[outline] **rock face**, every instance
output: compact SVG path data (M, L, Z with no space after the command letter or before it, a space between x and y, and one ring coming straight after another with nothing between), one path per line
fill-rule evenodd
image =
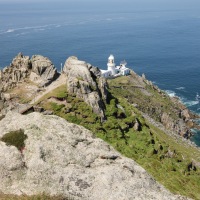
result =
M77 57L69 57L66 61L64 66L63 71L67 76L67 86L68 92L74 94L79 98L83 99L86 103L92 107L94 112L98 114L102 117L102 119L105 117L104 112L105 106L103 100L107 101L107 84L105 80L101 77L101 73L99 69L89 64L84 61L80 61Z
M20 152L13 146L7 146L4 142L0 142L0 189L3 193L24 194L34 194L44 192L52 195L57 194L74 197L74 199L89 200L122 199L146 199L170 200L173 199L187 199L182 197L173 195L165 189L149 176L146 171L132 160L124 157L106 143L100 139L94 138L91 132L82 127L69 123L62 119L56 116L44 116L38 113L33 113L26 115L14 114L10 112L5 118L0 121L0 137L9 132L15 130L24 129L25 133L28 137L25 142L25 149Z
M168 130L172 130L179 134L180 135L188 139L191 137L191 132L189 128L190 127L187 127L186 121L183 121L185 120L181 118L177 120L173 120L167 113L163 113L161 117L161 122ZM190 118L191 117L187 118L190 119Z
M32 68L31 77L32 81L36 81L36 82L40 83L41 86L45 86L50 84L58 75L57 71L52 62L47 58L40 55L35 55L31 57Z
M22 53L19 53L13 60L10 66L6 67L2 70L0 72L0 91L4 92L16 86L18 82L23 82L29 79L30 79L35 82L40 84L41 86L46 85L52 82L58 75L58 73L51 61L47 58L42 56L36 55L38 56L33 56L30 60L29 56L25 56L24 57Z

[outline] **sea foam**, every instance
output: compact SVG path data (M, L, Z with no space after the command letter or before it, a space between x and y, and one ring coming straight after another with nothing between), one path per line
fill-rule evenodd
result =
M176 93L174 91L170 90L166 90L165 92L171 97L175 97L176 95Z
M189 107L199 104L199 101L184 101L183 103L188 107Z

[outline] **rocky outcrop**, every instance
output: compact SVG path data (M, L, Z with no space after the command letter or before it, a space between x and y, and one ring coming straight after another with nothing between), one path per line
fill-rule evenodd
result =
M105 106L103 101L107 101L107 83L104 79L100 77L101 73L99 69L89 64L84 61L80 61L77 57L69 57L66 61L64 66L63 71L67 76L67 86L68 92L74 94L79 98L83 99L87 104L91 106L94 112L102 117L102 119L105 117L104 112Z
M34 82L38 83L42 86L47 85L53 81L58 75L58 73L56 69L52 63L48 58L42 56L36 55L38 56L33 56L31 60L29 56L25 56L21 53L19 53L13 60L11 64L0 71L0 92L4 92L14 87L20 82L24 82L30 79Z
M32 66L32 70L30 78L31 80L40 84L40 86L46 86L48 85L54 80L58 77L58 73L52 62L46 57L44 57L40 55L33 55L31 59Z
M17 83L23 81L30 75L31 65L31 64L29 56L23 56L22 52L21 54L20 52L13 60L10 66L4 68L0 73L0 81L2 86L1 91L5 91L12 88L16 86Z
M177 133L185 138L189 139L192 135L191 131L190 130L188 126L187 128L187 123L185 123L185 122L182 118L175 120L171 117L170 116L169 114L165 113L163 113L161 117L161 123L167 128L165 129L171 130Z
M99 200L132 199L149 200L153 199L164 200L187 199L183 197L173 195L156 182L145 170L132 160L124 157L103 141L94 137L92 133L84 128L67 122L63 119L56 116L47 116L37 113L33 113L26 115L14 114L10 112L5 118L0 121L0 137L11 131L22 129L27 136L25 143L25 147L20 151L14 146L7 146L4 142L0 142L0 189L3 193L22 194L35 194L44 192L53 195L61 195L73 197L74 199L89 200Z

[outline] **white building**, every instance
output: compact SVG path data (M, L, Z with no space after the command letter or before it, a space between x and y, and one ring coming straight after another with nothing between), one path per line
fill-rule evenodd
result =
M127 63L126 61L122 61L120 64L120 66L116 66L114 61L114 57L115 56L111 55L108 57L107 70L101 70L101 73L102 77L108 78L109 77L114 77L118 76L123 75L123 76L131 74L130 73L130 69L126 67Z

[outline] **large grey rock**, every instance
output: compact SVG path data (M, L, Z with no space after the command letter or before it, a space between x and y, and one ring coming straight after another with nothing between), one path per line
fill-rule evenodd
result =
M134 199L143 200L151 199L164 200L187 199L182 197L173 195L154 180L145 170L132 160L124 157L113 149L112 147L100 139L95 138L91 132L80 126L69 123L63 119L56 116L47 116L37 113L32 113L28 115L22 115L15 113L8 113L6 117L0 121L0 137L10 131L24 129L25 133L28 137L25 143L25 149L20 153L15 146L7 146L4 142L0 142L0 191L5 193L22 194L26 194L30 195L44 192L52 195L57 194L74 197L74 199L89 200L132 200Z
M78 97L82 99L89 105L93 108L93 111L102 117L102 120L105 116L104 115L104 110L105 106L103 100L107 100L107 84L105 80L106 79L100 78L101 74L99 69L89 64L84 61L80 61L77 57L72 56L67 59L64 66L63 71L67 76L67 88L69 93L73 93L74 94Z
M55 67L51 61L46 57L44 57L40 55L35 55L31 57L32 67L32 72L30 78L33 81L38 83L42 86L44 86L48 85L54 80L58 77L58 73Z

